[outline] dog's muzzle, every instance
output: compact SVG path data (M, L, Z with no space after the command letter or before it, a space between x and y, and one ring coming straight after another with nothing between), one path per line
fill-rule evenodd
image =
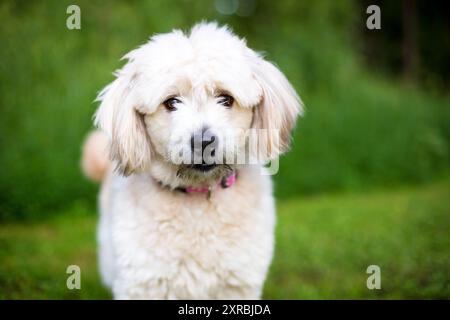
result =
M218 146L218 137L212 133L210 129L205 127L200 131L202 132L197 132L191 136L191 141L192 163L191 168L199 171L206 172L211 170L218 166L215 162L215 156L216 150Z

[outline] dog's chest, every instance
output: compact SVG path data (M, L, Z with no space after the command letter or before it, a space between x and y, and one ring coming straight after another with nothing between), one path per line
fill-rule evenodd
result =
M124 261L131 261L133 268L145 269L149 278L168 283L172 289L167 291L167 297L170 297L170 292L177 292L177 298L194 296L213 297L230 287L261 282L271 258L273 242L273 211L268 208L255 196L244 196L226 189L221 195L213 195L209 201L202 195L181 195L170 199L164 199L164 194L159 197L145 197L136 202L134 210L125 217L122 213L116 227L123 229L121 238L116 243Z
M205 195L174 194L153 189L147 184L132 183L128 181L126 185L118 184L111 196L112 219L109 229L112 234L112 243L118 287L116 291L129 292L130 297L161 298L258 298L259 293L272 256L275 216L270 185L261 180L257 183L241 175L241 179L231 188L222 189L208 200Z
M170 257L176 257L179 263L189 261L200 264L204 268L216 266L229 257L229 252L235 260L239 255L249 255L244 249L254 241L257 242L258 235L264 227L264 222L261 218L264 214L260 208L246 204L240 204L220 201L215 201L214 196L209 201L201 195L194 195L195 199L185 199L168 203L167 208L159 208L157 213L150 206L147 210L153 213L142 219L141 223L149 227L145 233L144 238L155 246L163 247Z

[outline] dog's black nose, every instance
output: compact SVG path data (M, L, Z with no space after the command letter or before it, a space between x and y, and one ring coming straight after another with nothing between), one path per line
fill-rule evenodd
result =
M191 138L191 149L194 155L198 155L202 162L203 163L211 164L214 162L213 159L218 142L218 137L214 134L213 134L209 128L206 127L201 130L203 131L193 134Z

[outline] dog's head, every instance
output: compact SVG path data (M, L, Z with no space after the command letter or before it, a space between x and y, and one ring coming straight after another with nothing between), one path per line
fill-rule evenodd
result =
M111 156L120 171L126 175L136 172L155 170L163 182L172 185L217 179L236 164L237 159L248 150L250 129L259 129L256 153L260 159L270 159L285 151L289 147L291 130L301 109L301 101L287 79L275 66L247 47L245 41L237 37L225 27L219 27L213 23L194 26L189 35L177 31L152 37L149 42L126 55L127 64L116 73L117 78L99 94L101 104L95 116L96 124L110 136Z

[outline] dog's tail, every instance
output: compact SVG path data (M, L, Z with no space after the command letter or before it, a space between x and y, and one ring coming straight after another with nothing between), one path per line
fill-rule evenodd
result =
M108 139L104 132L98 131L92 131L86 138L83 146L81 163L82 169L85 175L90 179L96 182L101 182L112 162L109 159L108 143Z

